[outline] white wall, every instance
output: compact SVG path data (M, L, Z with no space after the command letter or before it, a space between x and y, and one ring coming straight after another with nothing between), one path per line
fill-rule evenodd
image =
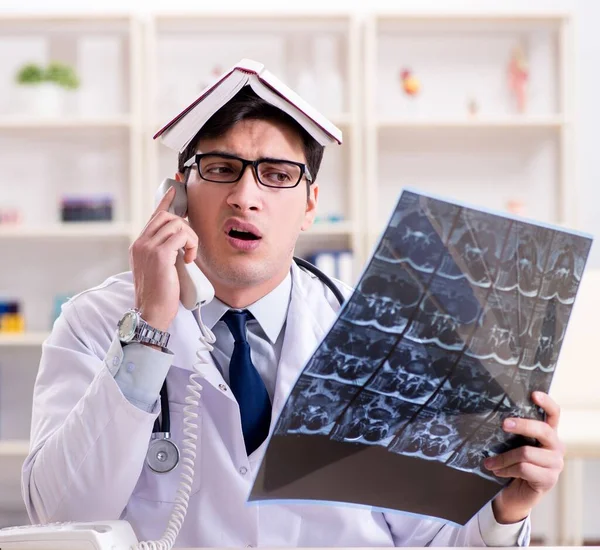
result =
M597 160L600 150L597 125L600 121L600 73L598 69L600 56L600 0L399 0L395 1L377 0L338 0L326 2L322 0L303 0L299 5L283 0L220 0L216 2L203 2L187 0L143 0L104 0L100 3L77 0L4 0L0 4L0 13L45 12L130 12L142 15L152 12L165 12L209 10L215 11L302 12L353 12L363 17L376 10L391 11L488 11L501 12L549 10L572 12L575 17L576 29L575 90L577 187L571 191L576 194L577 228L591 233L600 238L600 164ZM591 462L586 465L587 482L586 495L585 537L600 539L600 523L596 519L600 512L600 504L596 496L600 491L600 462ZM554 533L555 498L552 494L534 517L534 534ZM592 251L589 266L600 267L600 245L596 244Z

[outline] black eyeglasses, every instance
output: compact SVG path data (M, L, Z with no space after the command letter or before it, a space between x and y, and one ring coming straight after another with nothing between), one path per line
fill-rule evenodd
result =
M219 183L233 183L240 180L247 166L252 166L259 183L265 186L275 188L292 188L297 186L304 176L310 185L313 181L306 165L298 162L275 159L264 159L252 161L246 160L233 155L209 153L205 154L199 152L184 163L184 167L189 168L196 164L200 175L204 180Z

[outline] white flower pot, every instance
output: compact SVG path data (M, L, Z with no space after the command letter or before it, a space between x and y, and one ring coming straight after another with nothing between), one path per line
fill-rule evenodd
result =
M49 82L32 85L21 85L18 92L21 100L22 111L27 114L36 116L47 117L56 117L62 115L64 111L65 96L64 90L57 85Z

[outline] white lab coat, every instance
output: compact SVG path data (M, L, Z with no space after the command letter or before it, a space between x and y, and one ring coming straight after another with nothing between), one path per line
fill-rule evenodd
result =
M122 360L122 349L115 336L117 320L133 305L134 293L131 272L109 278L100 286L82 293L65 305L49 339L45 342L35 388L30 453L23 466L23 495L30 518L35 522L125 519L131 523L140 540L158 539L166 526L178 486L180 467L167 474L154 474L144 462L157 410L148 414L127 401L113 377ZM477 516L463 529L402 514L385 514L367 509L299 504L246 505L246 499L266 445L247 458L241 429L238 405L211 358L208 354L199 413L199 434L195 476L187 517L175 545L188 547L229 546L355 546L426 545L483 545ZM335 319L338 303L322 283L293 264L292 271L292 293L274 396L272 419L274 424L300 371ZM193 314L181 307L170 329L174 362L167 375L173 439L180 444L182 438L182 416L189 370L195 361L199 330ZM529 525L520 537L520 544L527 543Z

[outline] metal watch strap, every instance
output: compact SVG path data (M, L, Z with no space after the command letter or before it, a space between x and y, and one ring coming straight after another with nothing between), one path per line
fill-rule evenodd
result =
M156 345L162 348L167 348L170 337L170 333L161 331L152 327L140 318L140 326L136 332L135 341Z

